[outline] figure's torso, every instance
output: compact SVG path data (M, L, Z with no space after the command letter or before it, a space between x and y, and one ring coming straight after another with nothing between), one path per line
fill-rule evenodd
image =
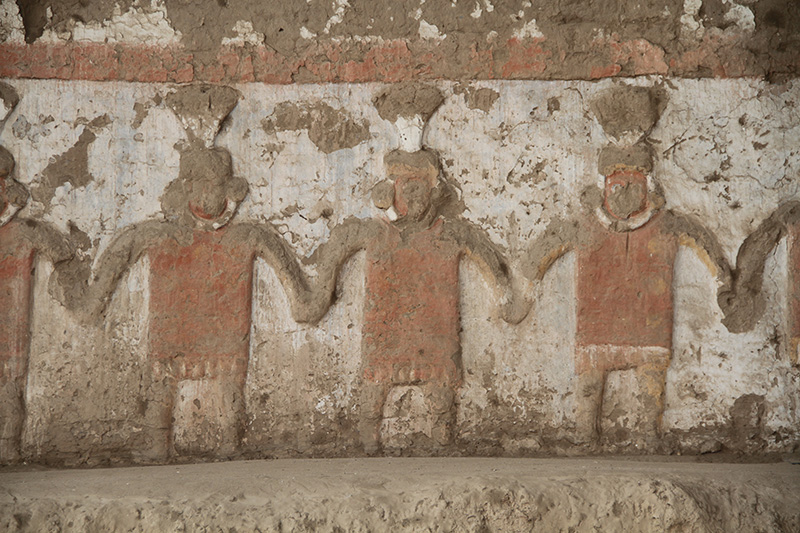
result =
M17 222L12 221L0 228L0 379L15 379L24 376L27 366L28 354L30 342L30 312L35 250L30 242L22 236Z
M460 326L458 271L461 249L443 233L443 221L439 220L432 227L402 239L398 230L387 223L382 233L367 247L366 268L366 295L363 340L364 376L374 382L401 384L435 380L456 384L461 381L459 330Z
M661 215L657 216L638 229L626 232L616 232L606 228L592 218L586 224L591 236L586 241L592 244L578 247L578 285L577 336L578 345L656 346L670 349L672 342L673 307L672 291L673 267L679 243L676 237L663 231Z
M185 374L208 372L212 368L221 367L220 372L232 364L240 371L247 363L251 314L253 251L226 239L226 229L211 232L195 231L193 243L183 246L172 240L166 240L150 249L150 318L149 343L151 355L158 359L180 358L186 366Z

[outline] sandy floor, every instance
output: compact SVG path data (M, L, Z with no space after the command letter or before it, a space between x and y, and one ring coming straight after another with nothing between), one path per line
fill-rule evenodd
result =
M283 460L85 470L16 471L0 473L0 531L548 531L716 531L725 532L766 531L800 532L800 466L789 461L761 464L700 463L689 460L575 459L401 458L393 459Z

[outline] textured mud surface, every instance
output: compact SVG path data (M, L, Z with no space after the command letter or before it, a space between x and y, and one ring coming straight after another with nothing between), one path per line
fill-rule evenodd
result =
M283 103L277 106L273 115L262 122L262 126L268 135L274 135L276 131L286 131L307 130L310 140L324 153L328 154L346 148L351 148L368 139L369 135L369 124L365 122L358 122L348 116L346 112L338 110L323 102L312 105L299 106L292 103Z
M85 471L0 472L0 528L8 532L69 531L163 531L208 530L309 531L573 531L690 532L745 531L791 532L800 530L800 507L796 504L800 483L800 465L787 462L767 464L700 464L693 462L594 460L400 459L392 460L334 460L251 462Z
M784 315L798 309L797 246L798 83L772 84L759 80L695 80L642 78L599 82L499 81L422 84L186 85L10 79L20 98L1 133L0 175L17 163L6 185L6 202L22 209L6 227L10 234L37 221L36 263L25 271L33 306L6 305L10 317L30 317L30 348L13 352L29 362L27 380L9 393L28 399L13 438L17 452L8 460L51 465L87 466L184 462L192 459L354 457L367 452L360 434L366 334L382 330L369 321L371 259L392 257L354 251L381 237L374 229L410 208L441 214L449 241L473 250L482 242L506 260L487 269L478 253L465 254L447 285L451 303L446 310L449 354L461 356L462 382L454 399L435 404L453 417L451 444L433 433L423 389L405 381L386 393L380 429L386 455L537 457L546 455L732 452L758 455L798 451L798 329ZM604 203L624 219L616 222L632 245L609 250L603 265L635 248L641 195L642 173L663 188L647 186L647 201L657 206L666 244L674 282L629 283L611 294L671 294L675 312L662 311L660 330L674 345L666 376L635 368L637 354L622 368L609 372L600 407L600 438L590 447L579 431L578 364L585 354L575 349L577 303L591 301L591 284L577 282L577 271L593 262L581 259ZM246 383L213 388L222 364L182 368L188 347L208 344L220 356L247 362ZM342 275L324 285L335 301L319 323L308 324L295 314L308 287L285 281L333 279L332 270ZM535 285L534 309L517 325L502 319L503 301L497 278L509 275L524 289ZM411 278L380 295L387 310L403 295L402 311L432 309L432 292ZM346 261L296 263L328 244L348 220L360 221L362 241L344 239L336 254L354 254ZM208 431L206 451L188 438L223 411L237 416L216 435L242 446L214 449L217 437ZM64 269L59 263L72 256L91 264L93 298L51 294L58 281L81 296L89 272ZM597 310L596 329L619 331L616 302ZM167 420L156 411L177 411L176 455L166 454ZM438 182L426 202L426 187L406 189L409 169ZM659 400L663 382L663 431L653 440L653 400ZM400 257L397 273L425 270L425 262ZM228 349L200 336L225 325ZM155 372L167 369L183 381L171 392ZM62 254L41 238L50 235L72 241ZM617 367L625 351L595 351ZM610 176L621 186L616 197L600 185ZM171 347L167 365L154 352L155 345ZM397 217L392 223L404 237L415 233ZM218 242L205 239L210 226L221 225ZM176 287L195 298L175 305ZM28 198L27 191L46 186L49 194ZM615 288L631 268L616 268ZM750 306L749 296L760 298L763 308Z
M97 138L95 131L108 125L109 121L107 114L92 120L88 123L75 144L64 153L53 157L52 162L42 171L42 180L30 191L33 199L41 202L48 208L57 188L69 183L75 188L84 187L90 183L94 178L91 174L88 167L88 153L89 147Z
M165 0L146 2L19 0L8 7L0 29L10 43L2 74L25 77L68 77L157 81L278 81L282 82L400 80L428 78L592 79L616 75L665 74L694 77L755 75L781 80L798 74L800 10L797 3L774 0L728 2L723 0L649 2L598 0L583 2L476 1L466 2L405 0L394 2L310 0L306 2L264 3L257 0ZM54 45L60 53L47 53Z

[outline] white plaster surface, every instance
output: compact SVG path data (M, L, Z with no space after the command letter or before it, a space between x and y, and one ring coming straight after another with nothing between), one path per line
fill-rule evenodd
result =
M463 215L506 249L516 273L529 246L553 218L578 215L580 191L597 181L596 156L609 141L587 107L592 96L620 81L597 82L477 82L501 95L488 112L469 108L447 82L439 85L449 96L426 127L425 144L439 152L447 178L455 184L466 207ZM381 156L402 144L395 126L381 119L370 101L380 85L274 85L237 85L243 96L216 141L232 153L235 173L247 179L251 188L234 221L273 223L301 257L308 255L344 218L381 216L369 198L372 187L385 177ZM650 138L657 153L654 175L665 190L668 208L697 217L719 237L731 262L744 238L782 202L800 197L800 84L770 85L754 80L666 80L641 78L623 83L663 84L670 101ZM90 185L77 189L68 184L57 189L50 208L33 200L18 216L44 219L66 232L69 220L90 236L96 258L122 228L160 216L159 196L178 171L178 153L173 146L186 136L178 119L154 95L164 96L172 87L152 84L10 80L22 97L0 139L17 159L18 180L35 188L50 160L70 148L91 119L107 113L111 121L89 146ZM569 442L574 428L575 260L569 253L555 264L539 288L526 287L537 298L529 317L515 327L499 319L497 289L469 259L461 263L462 345L465 381L459 395L458 438L467 443L490 443L506 453L531 453ZM359 254L345 266L337 302L318 326L296 324L291 318L285 294L270 267L259 261L255 268L245 447L267 454L348 454L358 446L355 430L364 290L364 257ZM766 274L767 313L751 333L731 334L722 326L713 277L693 250L684 247L675 266L675 319L673 360L668 374L664 425L667 435L678 436L688 449L719 450L718 428L727 426L735 399L747 394L762 395L763 415L756 423L763 450L783 450L800 439L800 378L784 350L787 270L784 244L768 260ZM80 326L47 293L48 264L37 269L25 443L34 453L46 453L57 435L73 443L74 450L103 449L147 433L150 422L136 405L146 347L147 265L141 262L132 269L112 304L112 316L102 328ZM368 141L325 155L303 130L267 134L260 125L281 101L300 103L324 102L370 124ZM104 406L100 420L84 421L85 403ZM147 105L147 116L135 127L135 102ZM609 390L625 389L625 376L616 376ZM558 110L547 111L550 98L559 99ZM329 217L321 217L322 205L333 210Z
M155 45L166 45L175 44L180 41L181 34L171 26L163 0L150 0L149 2L143 1L133 5L124 13L117 4L111 17L101 22L93 21L87 23L80 21L72 21L64 28L57 30L46 28L39 40L43 42L59 43L66 40L79 41L116 43L120 42Z
M238 20L231 30L237 35L233 37L222 39L222 45L231 45L242 46L246 44L257 45L263 44L265 37L263 33L255 31L253 27L252 22L243 20Z
M0 0L0 42L5 42L21 44L24 43L24 28L20 14L19 9L15 0Z

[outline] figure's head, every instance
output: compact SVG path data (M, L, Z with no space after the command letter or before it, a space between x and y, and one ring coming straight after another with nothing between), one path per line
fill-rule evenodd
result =
M197 217L204 220L212 220L221 216L227 205L227 182L232 178L232 164L230 155L224 150L203 150L190 151L181 158L180 169L180 175L184 182L184 190L186 194L188 209Z
M231 157L227 150L220 148L208 148L194 146L181 153L179 177L169 185L162 199L162 205L169 218L176 218L189 225L218 228L224 226L232 217L236 208L246 195L248 187L245 179L233 177Z
M620 169L606 176L605 180L603 204L607 213L618 220L627 220L644 212L648 207L648 187L647 176L638 170L628 169Z
M438 158L433 152L423 150L412 153L396 150L386 155L384 159L388 178L393 185L393 201L389 205L393 206L399 218L408 220L412 222L421 221L436 208L436 204L440 174Z

